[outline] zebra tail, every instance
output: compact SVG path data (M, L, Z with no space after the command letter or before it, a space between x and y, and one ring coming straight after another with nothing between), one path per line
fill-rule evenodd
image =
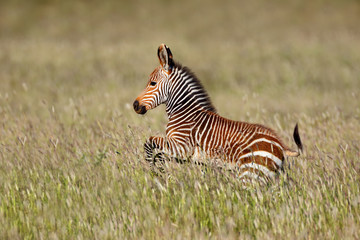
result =
M303 147L300 136L298 130L298 125L297 123L294 129L293 137L296 144L298 148L298 151L296 151L289 149L285 150L285 154L290 157L295 157L299 156L302 151L303 151Z

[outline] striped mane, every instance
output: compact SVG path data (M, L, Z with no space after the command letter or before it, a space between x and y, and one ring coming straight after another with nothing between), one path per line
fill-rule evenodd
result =
M174 68L183 73L185 73L183 78L187 77L186 78L186 84L191 85L192 85L191 90L190 90L192 93L197 95L196 98L201 100L200 104L205 110L216 113L216 109L213 105L209 96L207 92L200 81L192 71L187 67L182 66L180 63L176 62L174 64Z

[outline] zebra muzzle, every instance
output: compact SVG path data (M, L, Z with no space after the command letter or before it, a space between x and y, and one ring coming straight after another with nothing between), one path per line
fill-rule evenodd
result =
M141 114L145 114L147 111L145 106L139 104L139 103L136 99L133 104L134 109L136 113Z

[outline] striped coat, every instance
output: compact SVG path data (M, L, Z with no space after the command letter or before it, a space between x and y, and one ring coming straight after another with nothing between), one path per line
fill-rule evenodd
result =
M284 156L298 156L300 152L292 150L283 143L273 130L262 125L230 120L222 117L217 112L201 83L189 69L173 61L172 53L166 45L162 44L158 50L160 66L153 71L145 89L136 99L133 105L136 112L143 115L149 110L154 108L161 104L166 104L166 110L169 120L166 130L166 137L150 137L145 144L146 160L153 161L156 154L163 153L174 158L189 159L204 163L214 160L221 161L234 168L238 169L241 178L255 178L266 179L274 177L276 172L283 167ZM298 148L303 149L296 125L294 132L294 138Z

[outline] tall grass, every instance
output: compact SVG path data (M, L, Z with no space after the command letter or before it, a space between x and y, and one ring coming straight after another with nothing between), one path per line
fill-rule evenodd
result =
M316 1L306 4L301 1L248 2L234 1L160 1L138 1L127 2L19 1L1 1L0 16L0 238L5 239L126 239L132 238L155 239L253 239L360 239L360 134L360 66L359 2L355 1ZM163 42L170 46L176 60L190 67L203 82L220 114L228 118L264 124L275 129L289 145L295 146L290 133L298 121L305 151L299 158L287 160L284 174L280 175L277 182L268 186L245 189L231 172L209 168L204 175L202 169L195 165L170 163L161 175L153 174L143 157L143 143L150 135L163 135L167 119L162 106L140 117L132 109L132 102L144 87L149 74L157 64L156 49Z

